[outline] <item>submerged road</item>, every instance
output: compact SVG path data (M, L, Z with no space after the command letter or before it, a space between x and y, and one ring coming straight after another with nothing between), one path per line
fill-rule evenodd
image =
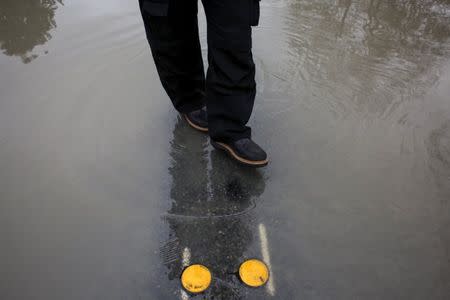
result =
M190 129L173 109L159 82L135 0L23 1L1 0L0 11L0 300L46 299L258 299L450 299L450 4L444 0L405 1L401 0L262 0L261 25L254 29L253 45L258 93L251 122L255 140L270 152L271 164L265 169L251 170L240 167L209 145L208 137ZM213 282L207 291L195 297L184 292L179 281L183 268L198 262L210 268ZM250 258L262 259L270 268L270 281L263 287L255 289L243 286L236 274L241 263ZM205 58L207 52L204 14L200 9L200 34Z

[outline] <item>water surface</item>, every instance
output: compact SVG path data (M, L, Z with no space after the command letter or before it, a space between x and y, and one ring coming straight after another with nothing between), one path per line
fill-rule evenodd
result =
M145 37L136 0L24 1L2 0L0 4L0 299L186 299L190 298L180 288L179 275L186 264L198 262L209 266L215 276L210 290L194 299L423 299L448 299L450 292L450 5L446 0L407 1L403 0L263 0L260 26L254 29L254 56L257 67L258 94L251 122L255 139L270 152L271 164L261 171L241 168L210 147L207 137L191 130L177 115L161 87ZM261 290L244 288L234 273L245 259L257 257L270 262L271 282ZM207 55L205 22L202 9L200 15L203 52Z

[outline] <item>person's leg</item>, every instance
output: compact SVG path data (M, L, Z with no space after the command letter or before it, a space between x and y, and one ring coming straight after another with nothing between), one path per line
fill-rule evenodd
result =
M252 56L251 26L256 24L259 17L259 0L203 0L207 19L208 33L208 59L209 65L206 82L206 94L210 137L214 140L229 142L251 137L251 129L246 126L252 111L256 92L255 75L255 67Z
M150 45L155 63L163 86L171 100L175 108L181 113L188 113L202 108L205 104L205 77L198 31L197 10L198 4L198 0L169 0L150 0L139 0L140 7L148 40Z
M209 66L206 81L206 97L208 113L209 132L211 139L211 144L217 149L224 150L235 160L247 166L260 167L267 165L268 161L267 155L264 150L251 140L251 129L246 125L252 112L256 92L255 73L255 67L251 51L252 43L251 35L252 31L251 26L257 25L259 18L259 0L203 0L207 19L208 31L208 58Z

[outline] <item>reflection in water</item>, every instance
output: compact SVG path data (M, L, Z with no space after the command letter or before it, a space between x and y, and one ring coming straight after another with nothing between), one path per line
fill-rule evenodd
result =
M306 89L313 95L320 95L319 104L315 98L313 106L321 105L320 110L328 109L341 118L350 114L371 115L386 118L409 96L419 94L436 82L438 75L432 73L434 67L440 64L439 58L447 57L450 52L449 40L450 36L450 7L447 0L403 1L364 0L358 1L347 0L331 1L309 0L295 2L288 6L285 22L286 58L278 76L286 80L280 83L280 90L292 89L300 92ZM304 86L298 85L302 81Z
M58 7L58 3L63 4L63 0L42 0L34 1L12 0L2 0L0 3L0 48L4 54L11 56L14 55L20 57L24 63L28 63L37 57L37 54L30 54L35 46L45 44L51 37L50 30L57 26L54 20L55 12Z
M434 179L438 187L438 192L442 197L441 204L442 208L440 212L443 221L440 225L437 231L441 239L442 244L446 247L446 252L450 254L450 120L447 120L442 126L432 131L428 139L427 144L429 159L429 166L434 176ZM446 278L448 283L450 275L443 273L443 277Z
M430 167L432 171L436 178L437 183L441 191L445 195L450 195L450 120L445 123L439 128L433 131L430 135L428 142L428 150L430 158Z
M209 267L212 271L214 279L211 287L206 293L206 297L221 295L221 299L238 299L242 298L235 273L245 257L245 253L253 240L254 221L252 217L252 209L255 204L255 199L264 192L265 184L263 178L257 170L247 169L240 167L216 151L210 153L210 167L206 151L207 137L195 132L179 119L174 129L170 155L173 161L169 171L172 178L171 191L172 204L166 216L170 229L170 236L161 251L165 265L169 268L169 280L178 280L183 269L187 265L186 258L191 263L200 263Z

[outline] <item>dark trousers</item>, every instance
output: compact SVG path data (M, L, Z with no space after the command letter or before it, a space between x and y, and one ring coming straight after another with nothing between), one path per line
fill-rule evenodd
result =
M256 91L255 70L252 54L251 26L257 25L259 18L259 0L202 0L206 15L207 23L208 55L208 70L205 78L199 35L197 15L198 9L198 0L139 0L147 36L155 63L163 86L176 109L183 114L207 106L208 113L209 133L212 139L222 141L232 141L251 136L251 129L246 125L250 117L253 108Z

